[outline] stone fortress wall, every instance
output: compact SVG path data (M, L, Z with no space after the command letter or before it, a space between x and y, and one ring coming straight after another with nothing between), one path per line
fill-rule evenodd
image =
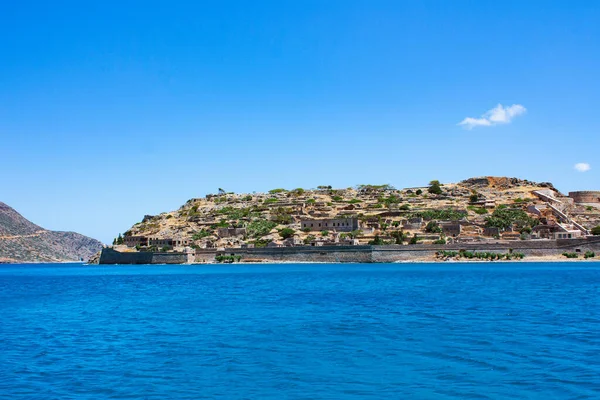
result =
M223 250L209 249L199 249L189 255L184 253L161 253L141 252L121 253L109 248L103 249L99 264L164 264L213 263L216 255L225 255L240 256L242 262L325 262L329 263L348 262L357 263L390 262L422 260L432 258L438 250L460 251L507 253L511 251L523 254L527 257L558 256L565 252L574 252L583 254L588 251L600 252L600 238L592 237L579 239L544 240L478 243L469 243L438 245L428 244L373 246L368 245L358 246L317 246L266 248L232 248Z
M110 248L103 248L99 260L99 264L183 264L188 262L188 255L184 253L148 252L119 252Z
M576 191L574 192L569 192L568 196L573 199L577 203L600 203L600 191Z
M227 249L213 254L211 259L208 254L196 255L196 262L210 262L216 254L242 256L241 260L252 260L270 262L350 262L361 263L406 261L421 260L433 257L437 251L461 251L507 253L511 251L534 257L560 255L564 252L575 252L583 254L587 251L600 252L600 238L592 239L578 239L521 241L482 243L462 243L441 245L425 244L408 245L364 246L331 246L309 247L271 248Z

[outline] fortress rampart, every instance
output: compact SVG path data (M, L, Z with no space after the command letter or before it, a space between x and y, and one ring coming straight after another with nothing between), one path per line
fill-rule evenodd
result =
M574 192L569 192L568 196L573 199L577 203L600 203L600 191L576 191Z
M313 246L270 248L231 248L223 250L205 249L197 250L193 259L194 263L207 263L214 262L216 255L222 255L241 256L241 261L274 262L295 262L360 263L389 262L422 260L433 257L437 251L444 250L505 253L512 252L522 253L527 257L559 256L564 252L574 252L583 254L588 251L600 252L600 238L593 237L578 239L513 241L507 242L486 242L438 245L424 244L409 245L363 246ZM192 262L192 258L183 253L161 253L141 252L121 253L108 248L103 249L99 264L183 264Z
M183 264L189 261L186 253L152 252L119 252L110 248L103 248L99 260L99 264Z

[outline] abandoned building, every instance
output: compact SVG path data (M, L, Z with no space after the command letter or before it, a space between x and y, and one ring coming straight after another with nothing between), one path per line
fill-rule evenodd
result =
M221 238L226 238L231 237L242 236L246 235L246 228L218 228L218 236Z
M492 237L496 237L500 236L501 230L500 228L496 227L485 227L483 230L483 235L485 236Z
M557 224L558 229L555 233L554 239L567 239L578 238L583 236L583 232L573 225L571 224Z
M173 239L157 238L150 238L148 242L149 246L155 246L159 248L163 248L165 247L172 248L175 244Z
M124 242L127 247L146 246L148 246L148 238L144 236L124 236Z
M299 237L295 236L283 240L283 245L286 247L304 246L304 242Z
M358 219L354 218L349 218L345 219L331 219L309 220L301 220L301 229L305 231L327 231L350 232L359 229L359 223Z
M456 222L450 222L446 223L442 223L440 224L443 232L445 236L451 237L455 237L459 236L462 230L462 227L460 223Z
M556 225L554 224L541 224L532 228L532 233L534 238L545 239L553 239L555 236L555 234L558 229Z
M168 248L189 246L194 242L190 239L182 239L160 238L148 238L144 236L127 236L123 238L125 243L128 247L133 247L140 246L144 247L149 246L156 246L157 248L161 248L168 247Z
M175 247L184 247L193 244L193 241L190 239L174 239L173 242Z

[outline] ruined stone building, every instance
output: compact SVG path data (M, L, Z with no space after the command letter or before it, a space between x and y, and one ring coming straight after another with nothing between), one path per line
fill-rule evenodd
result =
M358 219L354 218L349 218L345 219L323 219L305 220L301 220L301 229L307 231L327 231L350 232L359 229L359 223Z

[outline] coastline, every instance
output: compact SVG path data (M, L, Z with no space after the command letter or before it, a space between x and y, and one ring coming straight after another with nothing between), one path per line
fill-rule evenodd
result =
M195 265L224 263L255 264L272 263L276 264L295 263L375 263L424 262L429 263L460 262L539 262L589 261L600 260L600 239L591 238L548 241L524 241L509 243L478 243L443 245L433 245L423 244L408 246L389 245L381 246L374 245L360 246L313 246L258 248L198 249L192 252L120 252L111 248L106 248L88 264L180 264Z
M209 263L192 263L170 264L165 263L143 264L94 264L75 262L14 262L9 263L5 262L0 263L0 268L5 266L8 267L19 265L34 267L44 265L50 265L65 266L69 265L85 267L101 266L112 266L116 267L123 266L137 266L141 267L154 266L171 266L192 267L207 266L205 267L222 266L242 266L246 265L250 266L269 265L301 265L358 264L371 264L375 265L380 264L438 264L442 265L447 264L524 264L547 263L557 264L572 263L583 263L600 264L600 258L586 259L549 258L541 257L531 257L520 260L470 260L466 259L454 260L441 260L425 259L403 260L388 262L339 262L317 261L270 261L258 262L254 261L248 262L220 263L215 262Z

